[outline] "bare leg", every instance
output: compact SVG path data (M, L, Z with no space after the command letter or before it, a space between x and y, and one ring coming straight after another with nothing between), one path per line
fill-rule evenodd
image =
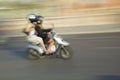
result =
M52 39L51 38L48 42L49 46L48 44L47 53L48 55L50 52L50 50L54 43L54 40Z
M45 47L43 40L42 41L41 39L40 44L45 52L46 53L47 53L47 49Z

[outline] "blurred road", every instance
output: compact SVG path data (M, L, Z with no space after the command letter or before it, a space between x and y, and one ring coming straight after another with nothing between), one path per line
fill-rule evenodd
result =
M42 60L32 61L28 59L27 60L27 56L25 52L27 43L26 45L25 37L12 37L7 38L6 42L0 44L0 80L120 80L120 35L119 31L118 33L104 33L92 34L64 35L63 38L71 43L71 47L72 47L74 51L74 55L72 59L70 60L64 60L57 58L49 57L45 59Z

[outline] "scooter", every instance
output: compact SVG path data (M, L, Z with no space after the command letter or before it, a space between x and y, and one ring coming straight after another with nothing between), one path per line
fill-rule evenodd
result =
M61 58L67 60L72 58L73 54L72 48L70 47L70 43L66 42L68 41L63 40L63 38L62 37L57 35L54 29L50 29L52 30L50 32L52 33L48 36L53 39L55 43L54 44L51 48L50 52L51 50L50 54L54 55L53 56ZM30 43L28 43L27 55L29 59L34 60L46 58L44 57L46 56L44 51L42 47L40 46L42 45L37 45ZM48 45L46 44L45 44L46 46Z

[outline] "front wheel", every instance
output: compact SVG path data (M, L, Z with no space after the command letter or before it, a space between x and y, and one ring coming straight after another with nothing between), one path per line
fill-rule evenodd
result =
M71 59L72 55L73 57L73 52L71 47L69 46L63 46L65 47L61 48L60 53L60 57L66 60L69 59Z

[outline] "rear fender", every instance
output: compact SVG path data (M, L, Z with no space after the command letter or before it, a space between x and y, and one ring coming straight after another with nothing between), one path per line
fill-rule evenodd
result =
M28 48L31 48L37 51L39 52L37 53L43 54L44 52L44 51L41 46L33 45L34 44L30 44L29 43Z

